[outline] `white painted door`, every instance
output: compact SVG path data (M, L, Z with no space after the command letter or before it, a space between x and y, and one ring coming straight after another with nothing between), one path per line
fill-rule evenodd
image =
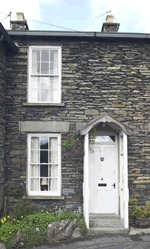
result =
M117 160L116 145L111 144L111 145L107 144L103 145L97 144L99 145L94 145L91 152L90 153L90 161L89 159L90 167L90 213L116 213L117 215L118 210L117 185L117 173L118 175L117 168Z

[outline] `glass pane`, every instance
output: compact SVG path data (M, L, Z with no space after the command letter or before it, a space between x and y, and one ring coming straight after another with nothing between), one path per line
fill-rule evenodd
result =
M49 191L57 191L58 189L58 180L56 179L49 179Z
M39 164L39 151L37 150L31 150L31 163L37 164L38 162Z
M58 64L56 63L50 62L50 74L54 75L52 74L58 74Z
M58 176L58 165L52 165L50 166L49 167L49 177L52 177L57 178Z
M31 149L39 149L39 138L37 137L32 137L31 140Z
M50 96L49 91L48 89L44 89L42 90L41 91L41 101L44 102L48 102L50 99L49 94Z
M39 177L40 176L39 173L39 165L31 165L31 177Z
M54 63L58 63L58 50L51 50L50 53L50 61Z
M31 191L39 191L40 189L40 182L39 178L34 178L32 179L31 180Z
M49 61L49 50L41 50L41 61Z
M40 150L40 163L48 163L48 151L46 151L42 150L41 152Z
M42 62L41 65L41 74L49 74L49 63L45 62Z
M41 137L40 140L40 149L44 149L44 150L48 149L48 138L46 137Z
M56 50L51 50L50 53L50 74L58 74L58 51Z
M30 84L31 89L30 94L30 100L31 102L35 102L40 101L40 97L39 93L40 87L40 78L38 77L31 77L31 84L30 82L31 86Z
M40 168L40 177L47 177L48 175L48 165L41 165Z
M58 138L56 137L52 138L49 138L49 151L50 149L49 154L49 163L57 164L58 162Z
M115 143L115 136L98 136L92 137L91 135L90 140L90 142L99 143Z
M30 100L32 102L37 102L38 100L38 89L31 89L31 93Z
M50 78L48 77L41 77L40 81L41 83L41 89L49 89L50 85Z
M31 88L38 88L39 86L38 77L31 77L31 83L30 84Z
M40 50L33 50L32 53L32 73L35 74L40 73Z
M59 91L58 90L54 90L53 93L53 100L54 104L56 102L58 102L59 98Z
M42 178L41 181L41 191L48 191L48 178Z

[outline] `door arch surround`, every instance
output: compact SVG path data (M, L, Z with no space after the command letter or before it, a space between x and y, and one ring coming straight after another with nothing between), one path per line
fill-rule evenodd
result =
M128 180L128 163L127 150L128 152L127 145L127 136L132 134L132 130L126 125L118 121L111 116L106 113L103 113L103 114L95 119L94 119L84 126L80 131L80 135L84 135L84 164L83 197L83 211L87 228L89 228L89 224L90 202L90 166L89 153L90 149L89 144L90 131L94 128L98 127L100 125L108 127L110 127L110 129L113 129L118 136L118 167L119 171L118 178L118 188L119 202L118 200L119 212L120 216L124 221L124 228L128 228L129 226L128 203L129 199Z

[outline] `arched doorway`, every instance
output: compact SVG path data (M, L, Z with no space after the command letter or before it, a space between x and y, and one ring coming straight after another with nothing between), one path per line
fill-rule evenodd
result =
M80 131L80 134L85 136L84 145L84 180L83 185L84 207L84 215L87 226L89 229L89 213L110 213L119 214L124 223L124 228L129 228L128 207L128 191L128 171L127 148L127 135L130 135L132 133L131 129L122 123L114 119L106 113L97 118L93 120L82 128Z

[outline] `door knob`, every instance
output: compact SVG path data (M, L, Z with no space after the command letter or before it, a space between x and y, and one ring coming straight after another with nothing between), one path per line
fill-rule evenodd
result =
M116 186L115 182L113 185L110 186L113 186L115 189L115 184Z

